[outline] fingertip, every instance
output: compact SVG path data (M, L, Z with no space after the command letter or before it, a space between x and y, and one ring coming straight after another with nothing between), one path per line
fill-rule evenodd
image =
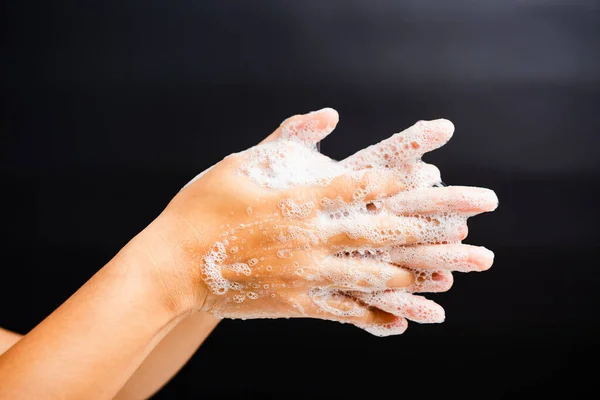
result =
M443 307L436 303L435 302L432 308L433 313L432 314L432 323L442 323L444 322L446 317L445 313L445 309Z
M490 207L489 211L493 211L497 209L499 205L499 200L497 195L494 190L487 189L487 199L491 207Z
M297 140L306 144L314 145L322 140L334 130L339 120L339 116L336 110L329 108L324 108L319 110L314 111L301 115L297 115L283 122L281 126L282 137L288 140Z
M327 107L317 111L315 112L322 114L324 120L328 121L329 122L334 125L336 125L339 121L339 116L338 112L334 109L329 107Z
M381 321L378 323L374 323L363 326L361 328L372 335L380 337L384 337L403 334L406 330L408 326L408 323L406 319L402 317L395 316L391 314L378 311L378 313L382 314L386 314L385 321Z
M484 271L488 269L492 266L494 261L495 255L492 251L484 247L480 246L471 246L468 250L468 256L471 263L477 266L480 271Z
M445 319L445 310L439 304L422 296L412 295L403 300L408 302L397 311L405 313L405 317L415 322L428 324L431 323L442 323Z
M426 121L422 120L417 122L415 125L420 128L427 132L434 134L436 137L434 141L440 144L443 144L450 140L455 130L455 126L450 120L441 118L441 119L430 120Z
M440 128L440 132L441 132L445 133L448 137L449 138L452 136L455 131L455 127L453 123L450 120L441 118L443 119L440 119L433 121L438 124Z
M336 126L339 121L339 115L337 111L332 108L327 107L321 109L310 112L307 114L299 116L299 120L303 122L317 121L317 128L325 132L331 132Z
M429 122L433 128L441 135L448 140L452 137L455 131L455 127L453 123L447 119L442 118L430 121Z
M490 212L495 210L498 206L498 198L495 192L491 189L474 187L469 189L473 194L473 200L477 201L475 204L480 211L486 212Z
M415 322L428 324L433 323L443 323L445 320L445 311L442 306L433 301L420 296L414 296L416 301L408 310L408 314L407 317Z
M486 188L463 186L448 186L438 191L439 197L439 205L454 208L458 211L464 212L472 216L476 215L483 212L490 212L495 210L498 206L498 197L494 191Z

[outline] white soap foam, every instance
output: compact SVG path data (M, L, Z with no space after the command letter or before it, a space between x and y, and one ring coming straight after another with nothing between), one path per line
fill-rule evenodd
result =
M417 189L439 186L441 182L439 169L423 162L418 157L408 161L406 157L432 138L433 133L422 127L411 132L401 141L397 136L388 148L369 148L350 162L338 163L320 154L311 146L306 146L303 137L313 135L320 138L329 127L319 131L316 122L302 125L283 126L280 140L259 145L239 154L245 159L237 172L261 186L278 192L304 185L322 189L340 175L351 176L357 187L351 199L325 195L318 201L288 197L278 202L277 209L284 223L259 218L260 208L247 206L246 217L257 218L254 222L241 224L224 232L225 240L215 243L203 260L202 275L212 293L223 298L211 303L211 312L220 317L238 318L274 318L287 315L285 310L293 309L302 316L306 307L284 293L305 286L310 299L319 309L338 318L362 316L367 310L364 305L348 300L347 295L334 288L319 285L326 281L335 286L353 288L352 295L367 305L376 307L400 317L390 324L363 326L367 331L380 336L402 333L406 328L406 318L422 322L441 322L444 317L443 309L433 302L410 294L412 289L437 291L441 286L433 280L433 271L413 269L418 282L406 290L385 290L385 284L393 275L383 272L374 274L358 268L350 269L328 267L332 262L319 257L318 251L301 265L296 262L283 269L262 263L268 253L281 260L292 259L297 251L310 254L311 248L325 244L341 258L350 256L353 263L388 262L403 255L409 260L409 252L402 253L403 245L449 243L460 243L466 232L466 214L447 212L419 215L418 206L436 207L429 198L420 198ZM381 182L360 183L365 171L352 171L360 165L369 165L373 171L393 171L396 177L409 191L396 198L395 208L385 206L383 201L365 201L371 189L381 186ZM228 258L236 258L248 238L258 235L267 235L267 228L277 243L264 241L263 253L242 262L231 262ZM237 274L236 282L223 278L222 270L230 270ZM286 283L270 284L270 276L288 276ZM355 245L335 244L339 236L356 240ZM398 208L411 215L399 217L394 214ZM254 302L268 301L270 305L253 306ZM375 174L380 179L389 179L389 175ZM375 216L382 224L373 225ZM457 260L453 265L460 266L463 261ZM232 241L241 242L233 247ZM260 279L262 273L266 281Z
M274 189L285 189L300 185L317 184L327 184L335 177L345 173L346 169L334 161L308 148L299 142L285 141L280 141L265 143L251 148L245 151L247 162L240 167L240 172L262 186Z
M352 317L361 316L365 314L367 310L354 301L350 301L347 296L341 293L340 291L325 287L316 287L309 290L309 295L313 302L323 310L333 315L340 317Z
M445 313L443 308L434 302L423 297L414 295L402 289L394 289L392 290L373 292L351 292L354 296L370 305L397 316L406 318L419 323L440 323L444 321L445 317Z

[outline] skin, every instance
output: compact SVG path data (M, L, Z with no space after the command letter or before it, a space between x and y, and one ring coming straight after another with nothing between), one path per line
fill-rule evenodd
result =
M4 353L7 350L15 344L21 337L22 336L18 334L7 330L2 328L0 328L0 354Z
M174 327L149 354L113 399L119 400L138 399L149 398L165 385L187 362L217 325L221 321L208 313L198 311L185 318ZM0 355L10 348L20 339L22 335L0 328Z
M400 334L406 327L406 318L428 323L420 312L424 307L432 313L439 312L439 306L410 292L447 290L450 268L464 272L485 270L491 266L494 254L484 249L459 243L467 234L463 227L447 233L451 243L426 243L420 238L414 215L431 215L418 224L440 224L435 215L447 211L468 216L495 209L497 201L493 192L471 188L427 188L440 177L437 168L413 160L445 143L452 134L443 129L436 135L425 134L422 141L400 152L406 162L373 164L373 157L365 157L365 152L398 144L398 137L393 137L340 163L349 171L364 171L356 177L347 171L326 184L304 184L277 191L262 187L236 172L244 162L245 153L228 157L183 189L156 220L129 243L104 267L51 315L20 340L17 335L1 330L0 345L11 348L0 357L1 398L145 398L163 385L189 358L218 322L209 312L232 317L309 317L347 322L368 330L378 326ZM243 262L253 258L262 259L250 275L227 268L220 268L224 277L243 286L269 285L271 292L252 301L226 301L236 295L233 290L219 295L201 267L208 252L231 230L245 245L232 254L232 244L227 247L229 261ZM389 214L366 214L362 221L365 227L375 230L401 227L412 234L400 238L382 237L377 240L365 236L349 235L342 222L326 236L319 225L323 197L353 204L356 189L365 193L359 200L366 207L378 202ZM287 119L264 143L269 144L291 135L308 148L330 133L337 122L337 112L326 109L319 112ZM320 240L308 250L306 236L283 242L276 239L280 232L272 225L300 229L320 235ZM356 259L351 251L343 258L337 257L340 248L359 248L365 245L385 250L389 259ZM295 218L286 218L278 205L290 198L315 203L309 212ZM242 224L264 225L261 234L255 229L235 229ZM346 270L356 271L354 279L335 279ZM305 267L300 275L289 270L296 263ZM418 271L435 270L424 282ZM461 260L450 265L443 263L448 257ZM321 307L315 304L315 291L322 301ZM367 181L377 182L364 192ZM290 257L283 258L276 256L281 250ZM319 275L318 280L307 279L307 275ZM418 181L410 178L420 174Z

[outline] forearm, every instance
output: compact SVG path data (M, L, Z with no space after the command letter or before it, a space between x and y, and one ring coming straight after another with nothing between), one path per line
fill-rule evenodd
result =
M7 330L0 327L0 356L5 352L17 342L21 337L21 335Z
M115 398L119 400L134 399L144 399L150 397L168 382L187 362L216 326L220 320L207 313L197 312L187 317L182 321L157 345L127 382Z
M171 330L150 353L115 397L116 400L143 399L150 397L164 386L187 362L211 333L220 320L207 313L197 312L186 317ZM22 335L0 328L0 355L19 341Z
M61 306L28 334L0 357L0 398L88 398L112 398L120 389L153 349L185 315L165 305L165 301L156 293L161 290L152 274L153 266L146 265L149 261L136 252L130 252L126 247Z

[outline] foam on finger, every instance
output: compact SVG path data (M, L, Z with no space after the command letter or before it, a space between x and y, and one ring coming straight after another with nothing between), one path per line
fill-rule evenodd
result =
M351 295L369 305L390 313L397 316L403 317L409 320L421 323L442 323L445 319L445 313L443 308L436 303L421 296L414 295L401 289L394 289L390 290L373 292L351 292Z
M421 269L444 269L461 272L481 271L489 269L493 263L494 259L494 253L484 247L461 244L450 244L448 245L440 245L405 247L394 247L389 251L390 262L410 268Z
M388 323L382 324L356 324L356 325L372 335L380 337L384 337L403 334L406 330L408 326L408 323L406 319L401 317L399 317Z
M449 211L452 212L461 212L471 216L481 212L492 211L498 206L498 199L496 195L492 190L474 187L470 187L448 186L450 187L430 188L420 188L415 190L402 192L390 197L385 200L385 205L387 209L396 214L418 214Z
M388 168L393 168L403 163L407 160L411 162L416 159L420 159L422 155L439 147L446 143L451 137L454 131L454 125L449 121L445 119L440 119L431 121L420 121L409 128L375 145L366 148L356 153L342 162L352 168L361 169L369 167L380 166Z
M344 323L349 323L358 327L376 336L382 337L394 335L399 335L405 332L408 324L405 318L393 315L381 310L372 308L359 302L354 298L341 291L327 288L312 289L310 295L311 303L317 307L316 310L309 305L307 307L308 314L313 317Z
M444 321L444 310L434 302L410 293L416 291L440 291L448 289L453 275L445 269L436 267L442 264L458 270L466 270L466 261L443 253L428 254L429 259L418 258L415 245L459 244L465 237L467 215L447 205L454 204L443 196L453 190L426 189L441 183L439 169L420 160L422 154L443 144L452 135L453 127L449 121L441 120L419 123L399 135L361 152L349 161L338 163L318 153L312 145L332 131L333 126L322 121L335 120L331 111L322 110L315 114L287 120L281 125L279 137L238 154L235 173L242 186L247 182L254 197L248 199L234 190L224 195L243 198L243 203L232 210L226 209L235 225L223 224L220 238L202 258L201 276L212 293L205 309L220 317L262 318L298 316L322 317L352 323L378 336L403 333L406 328L406 319L427 323ZM409 263L416 282L404 289L387 290L387 284L397 271L389 262ZM397 316L388 322L374 321L374 309ZM403 185L390 185L390 181L403 183L407 191L385 201L382 197L398 192ZM333 262L346 260L345 269ZM429 261L435 268L420 268ZM353 291L340 292L340 287Z
M280 125L281 133L281 138L284 140L298 141L311 146L311 147L323 139L334 130L339 120L338 112L331 108L323 108L323 109L311 112L307 114L293 117L286 120Z

